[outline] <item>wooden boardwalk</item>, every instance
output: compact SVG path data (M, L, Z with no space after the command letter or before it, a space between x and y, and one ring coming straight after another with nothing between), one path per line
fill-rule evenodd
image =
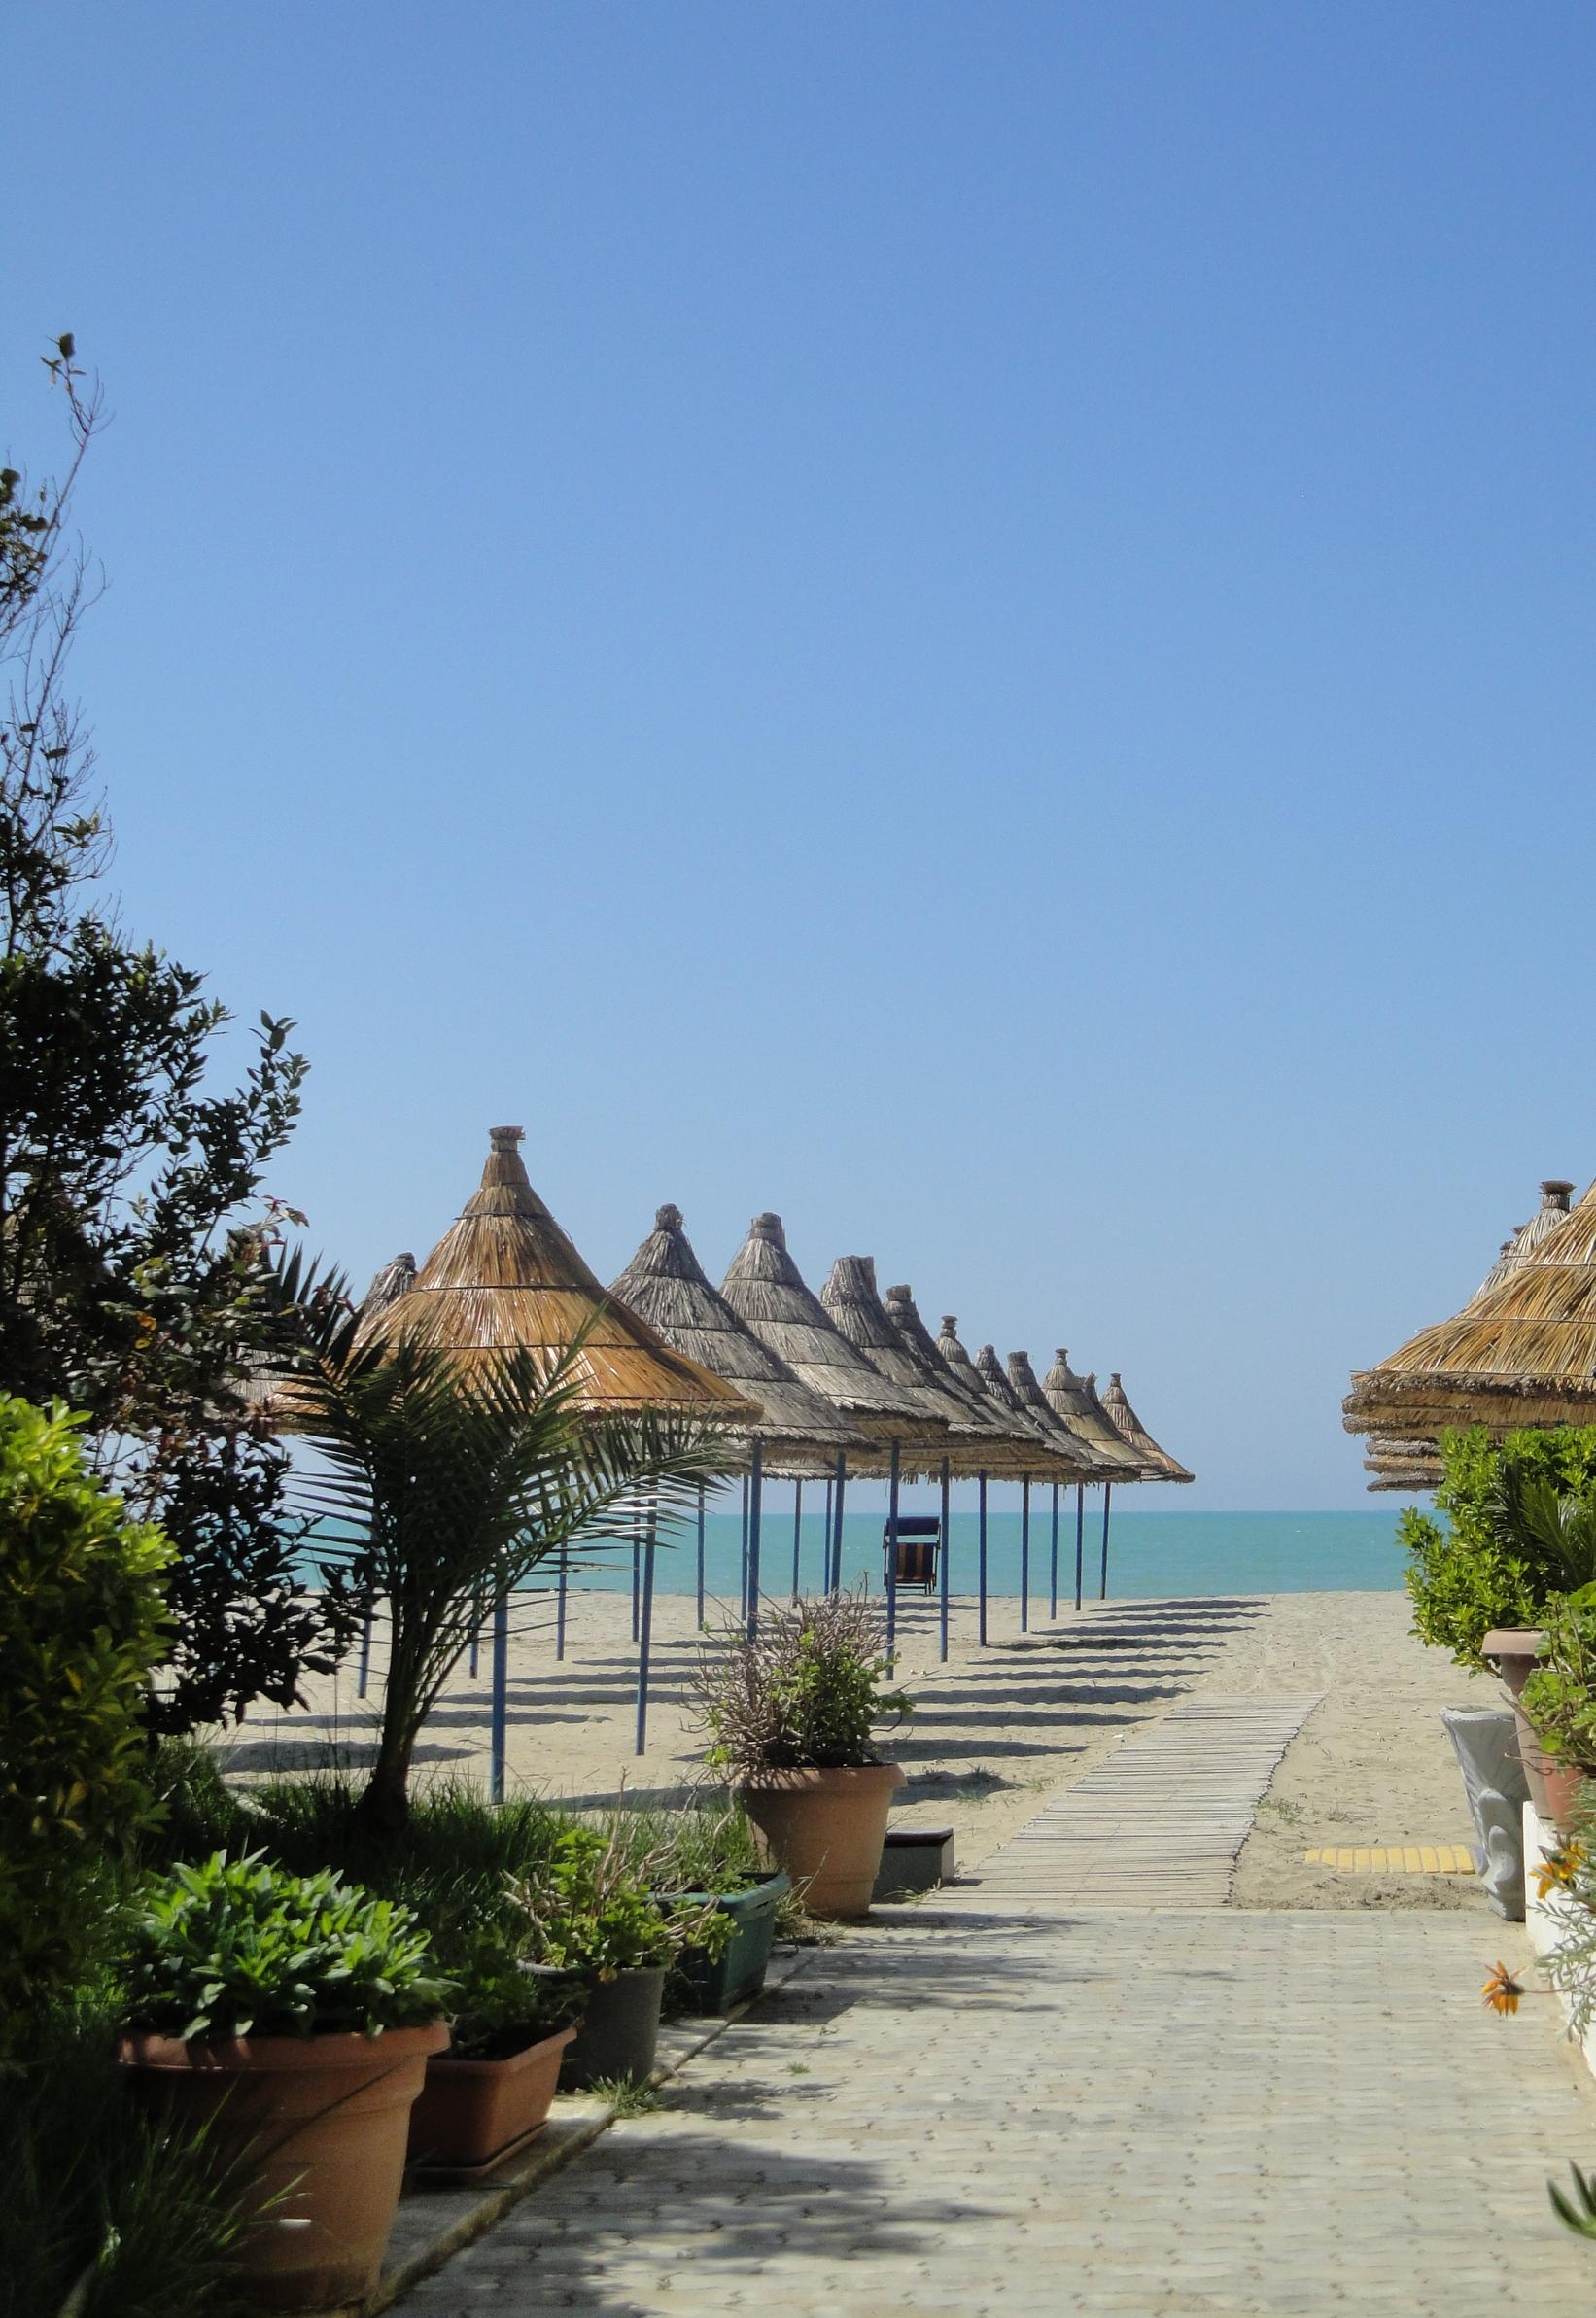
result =
M1228 1902L1235 1858L1285 1748L1318 1702L1317 1695L1281 1700L1198 1696L1125 1741L1111 1755L1064 1791L979 1868L974 1879L942 1891L936 1904L1051 1909L1221 1908Z

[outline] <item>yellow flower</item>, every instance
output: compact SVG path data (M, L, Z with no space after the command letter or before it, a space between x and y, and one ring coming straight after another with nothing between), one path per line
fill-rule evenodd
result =
M1537 1895L1543 1902L1555 1887L1569 1887L1585 1864L1585 1848L1577 1840L1571 1840L1545 1855L1536 1868Z
M1486 2005L1501 2015L1516 2014L1523 1989L1513 1978L1505 1963L1499 1960L1479 1991Z

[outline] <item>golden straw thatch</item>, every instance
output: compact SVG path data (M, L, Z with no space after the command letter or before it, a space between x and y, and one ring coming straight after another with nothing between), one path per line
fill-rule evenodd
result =
M879 1445L897 1440L904 1449L939 1455L947 1426L931 1418L916 1399L883 1375L840 1332L801 1276L787 1249L781 1217L766 1212L753 1218L747 1237L722 1281L721 1294L735 1315L775 1353L800 1380L842 1411L849 1424Z
M762 1413L757 1422L737 1429L760 1440L767 1470L790 1473L830 1470L838 1451L863 1449L867 1444L831 1401L806 1385L760 1337L746 1327L708 1280L685 1234L680 1209L670 1203L657 1209L655 1227L611 1287L610 1294L646 1321L665 1341L758 1401Z
M964 1476L984 1470L994 1477L1065 1477L1040 1443L1035 1429L1001 1407L986 1393L966 1358L967 1376L956 1373L920 1317L908 1285L889 1287L884 1300L886 1315L906 1351L947 1390L954 1394L979 1436L951 1459L951 1470Z
M1090 1448L1100 1469L1097 1479L1128 1481L1140 1478L1141 1463L1102 1406L1092 1384L1071 1369L1066 1349L1059 1348L1041 1388L1051 1407Z
M1550 1223L1516 1260L1449 1320L1422 1331L1373 1369L1355 1373L1343 1407L1346 1430L1376 1435L1384 1441L1433 1445L1443 1429L1479 1423L1497 1436L1516 1428L1596 1423L1596 1191L1594 1186L1569 1214Z
M723 1418L743 1426L758 1417L758 1404L718 1376L668 1346L643 1320L607 1295L532 1188L518 1151L521 1127L491 1129L491 1148L479 1189L405 1290L364 1315L359 1340L396 1342L414 1333L454 1353L465 1367L492 1352L523 1347L551 1366L587 1331L573 1369L583 1404L603 1414L651 1407Z
M1146 1479L1189 1483L1196 1477L1171 1455L1161 1447L1142 1424L1128 1401L1119 1372L1113 1372L1102 1400L1103 1407L1123 1436L1142 1461ZM1087 1380L1094 1390L1094 1378Z
M1521 1267L1570 1213L1574 1183L1565 1179L1544 1179L1541 1184L1541 1206L1503 1245L1498 1258L1472 1302Z
M1020 1461L1008 1470L1042 1472L1044 1468L1031 1462L1035 1454L1051 1461L1056 1453L1053 1445L1033 1419L1020 1407L999 1367L994 1380L977 1367L958 1336L956 1316L944 1314L935 1348L954 1379L964 1390L979 1395L1021 1444ZM1034 1444L1031 1457L1025 1456L1025 1443Z

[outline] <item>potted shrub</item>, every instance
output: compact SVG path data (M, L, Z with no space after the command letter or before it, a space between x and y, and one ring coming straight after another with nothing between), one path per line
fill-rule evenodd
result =
M1530 1737L1520 1737L1520 1750L1527 1766L1534 1750L1549 1816L1563 1833L1573 1833L1586 1777L1596 1771L1596 1585L1591 1585L1548 1606L1536 1655L1518 1695L1517 1706Z
M566 2055L563 2081L579 2091L603 2080L646 2081L654 2066L667 1969L689 1944L719 1952L731 1937L731 1921L711 1903L694 1907L660 1900L650 1888L651 1858L632 1859L624 1835L612 1826L607 1832L580 1826L567 1830L547 1867L518 1883L517 1894L533 1935L537 1961L579 1978L585 1989L582 2023Z
M240 2251L257 2300L277 2310L316 2309L360 2300L375 2287L401 2183L409 2111L422 2084L427 2059L449 2041L442 2016L450 1990L432 1971L428 1941L408 1908L370 1896L330 1870L299 1879L250 1854L233 1860L219 1852L200 1867L180 1867L149 1890L129 1943L124 1984L126 2027L119 2053L143 2093L188 2124L205 2128L222 2158L238 2163L253 2218Z
M619 1813L614 1823L644 1862L656 1897L673 1913L712 1909L730 1920L720 1947L692 1941L676 1957L667 1981L667 2009L719 2014L758 1992L768 1970L781 1908L793 1887L784 1870L772 1871L741 1803L697 1805L690 1801L672 1811Z
M586 1994L581 1982L570 1974L533 1966L524 1958L525 1921L517 1939L500 1908L467 1885L462 1920L450 1925L430 1920L436 1959L457 1989L450 2048L428 2059L424 2088L409 2116L408 2160L436 2170L471 2171L499 2164L543 2128L557 2088L561 2065Z
M883 1623L863 1593L823 1597L770 1613L753 1640L734 1631L699 1664L696 1691L701 1718L711 1737L709 1764L732 1776L768 1862L783 1868L799 1886L811 1914L848 1920L866 1916L880 1866L892 1795L906 1781L902 1769L875 1752L874 1733L913 1712L907 1697L885 1687L890 1671Z

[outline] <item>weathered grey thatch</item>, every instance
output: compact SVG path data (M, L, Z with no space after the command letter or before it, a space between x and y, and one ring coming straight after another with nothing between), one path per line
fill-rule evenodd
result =
M648 1325L607 1293L531 1187L519 1153L520 1127L491 1129L491 1149L479 1188L404 1293L363 1319L359 1343L396 1342L413 1334L453 1353L464 1369L508 1348L525 1349L550 1367L581 1338L572 1368L580 1403L600 1413L653 1407L722 1418L732 1425L758 1417L757 1406L729 1383L665 1344Z
M359 1309L359 1318L364 1321L375 1316L410 1290L417 1276L417 1265L413 1253L405 1250L381 1267L374 1277Z
M1042 1453L1051 1460L1050 1472L1059 1470L1059 1478L1084 1479L1087 1472L1078 1458L1065 1452L1057 1427L1045 1423L1037 1414L1025 1408L1004 1369L993 1346L989 1344L980 1348L972 1367L980 1386L997 1405L1035 1436ZM943 1346L946 1353L950 1335L956 1337L956 1325L949 1315L944 1319Z
M807 1286L788 1253L781 1218L769 1212L756 1216L722 1283L721 1295L733 1312L803 1383L841 1409L850 1426L881 1446L896 1440L906 1449L939 1454L948 1430L926 1414L916 1399L891 1382L837 1330L823 1306Z
M1044 1466L1038 1463L1039 1441L1034 1430L999 1407L983 1389L966 1358L967 1378L956 1373L920 1317L908 1285L896 1285L887 1289L883 1304L901 1344L946 1389L954 1394L981 1436L952 1469L963 1473L986 1471L992 1476L1044 1475Z
M1099 1467L1099 1479L1130 1481L1140 1477L1141 1462L1103 1408L1092 1383L1071 1369L1066 1349L1060 1347L1041 1388L1051 1407L1090 1448Z
M672 1203L657 1209L655 1228L612 1285L609 1293L642 1317L667 1342L759 1402L759 1420L734 1430L760 1442L766 1470L792 1474L829 1470L839 1450L862 1450L868 1445L829 1400L808 1387L738 1316L709 1281L684 1231L681 1211Z
M998 1370L999 1390L994 1391L987 1377L982 1374L958 1336L956 1316L944 1314L936 1346L939 1355L961 1387L980 1396L1022 1445L1022 1462L1013 1469L1023 1472L1031 1469L1024 1454L1024 1444L1031 1442L1037 1455L1051 1457L1052 1451L1035 1423L1018 1407L1003 1376Z
M1553 1220L1526 1253L1513 1250L1514 1262L1449 1320L1421 1332L1374 1368L1355 1373L1343 1407L1346 1430L1432 1445L1445 1428L1483 1424L1495 1438L1516 1428L1596 1423L1596 1190L1594 1186L1565 1218Z
M1193 1481L1194 1475L1169 1453L1161 1447L1142 1424L1128 1401L1119 1372L1113 1372L1102 1404L1123 1436L1145 1464L1145 1478L1187 1483Z
M1083 1481L1097 1477L1114 1477L1104 1473L1101 1458L1066 1419L1059 1417L1046 1398L1025 1351L1014 1351L1008 1355L1007 1373L1010 1386L1024 1412L1041 1428L1053 1436L1074 1468L1073 1477Z

